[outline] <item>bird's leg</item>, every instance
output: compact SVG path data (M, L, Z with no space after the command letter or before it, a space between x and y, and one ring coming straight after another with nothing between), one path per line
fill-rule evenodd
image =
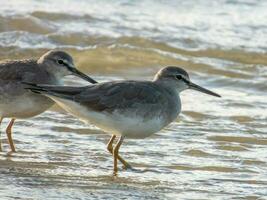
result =
M119 149L123 141L124 137L122 136L121 135L118 141L113 150L114 164L114 169L113 167L114 175L116 175L118 171L117 162L119 155L118 156L119 152Z
M113 153L113 143L116 137L116 135L112 135L107 145L107 149L112 155Z
M116 135L112 135L111 138L108 143L107 146L108 151L113 155L113 143L116 137ZM125 161L119 154L118 156L118 160L124 165L124 169L131 168L132 168L130 164Z
M1 129L0 132L0 153L2 151L1 140ZM3 118L2 116L0 119L0 125L1 125Z
M11 130L15 120L13 117L8 125L7 130L6 128L6 133L8 138L9 144L12 151L13 152L15 152L15 148L12 137L12 131Z

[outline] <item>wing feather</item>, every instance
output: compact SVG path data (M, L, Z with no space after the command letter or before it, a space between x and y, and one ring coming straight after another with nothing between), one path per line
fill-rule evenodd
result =
M164 104L164 98L162 98L162 94L159 87L158 88L150 82L122 81L124 82L111 82L87 87L84 91L74 97L75 101L93 110L97 111L101 111L105 110L106 111L111 112L116 109L133 108L137 108L138 104L147 105L159 104L160 100Z

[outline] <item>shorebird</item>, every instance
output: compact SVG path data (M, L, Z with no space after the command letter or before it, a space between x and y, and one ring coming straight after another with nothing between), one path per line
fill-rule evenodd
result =
M83 87L75 87L53 86L30 84L24 87L38 93L40 93L54 100L59 105L67 111L86 122L92 123L106 132L112 135L107 146L108 151L113 155L114 163L113 170L116 175L118 169L117 164L118 160L127 168L131 167L119 154L119 150L124 138L130 138L141 139L149 136L159 131L175 120L181 111L181 103L179 93L187 89L193 89L213 96L220 97L220 95L197 85L191 82L188 74L184 69L177 67L170 66L162 69L157 73L152 81L115 81L91 85ZM118 141L113 149L113 142L118 135Z
M59 85L63 84L62 77L69 75L75 75L92 83L96 83L96 81L76 69L73 63L72 57L64 51L51 50L44 54L39 59L13 60L0 63L0 125L3 118L12 118L6 130L6 132L10 147L12 152L15 152L15 147L13 142L11 129L14 123L16 118L30 118L43 112L53 105L55 103L50 98L32 93L31 91L24 89L22 82L29 82L41 84L48 84ZM1 150L1 140L0 142L0 152Z

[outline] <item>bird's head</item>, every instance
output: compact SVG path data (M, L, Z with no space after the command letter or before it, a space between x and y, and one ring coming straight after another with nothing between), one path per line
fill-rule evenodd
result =
M45 66L49 72L53 73L56 77L61 78L68 75L74 75L86 80L91 83L96 83L96 81L85 74L79 71L74 65L72 57L67 53L63 51L62 51L53 50L49 51L40 57L37 62L40 64Z
M154 79L154 81L159 81L164 83L165 84L175 88L178 92L180 92L187 89L191 89L199 91L213 96L220 97L222 97L221 96L215 93L196 84L192 82L191 81L187 72L183 69L179 67L169 66L160 70L156 75Z

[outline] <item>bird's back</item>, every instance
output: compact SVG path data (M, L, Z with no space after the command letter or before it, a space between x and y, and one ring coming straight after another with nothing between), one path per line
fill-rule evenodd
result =
M32 59L28 59L26 60L16 60L8 61L0 63L0 80L3 81L13 82L30 81L37 83L43 84L50 80L49 77L50 75L41 67L37 64L37 60Z
M125 111L129 110L133 110L136 114L145 115L159 113L165 109L158 109L163 107L168 108L170 103L172 100L169 93L163 88L160 87L152 82L148 81L118 81L116 82L112 82L90 86L84 91L79 95L75 96L75 100L95 111L101 111L112 112L115 110Z

